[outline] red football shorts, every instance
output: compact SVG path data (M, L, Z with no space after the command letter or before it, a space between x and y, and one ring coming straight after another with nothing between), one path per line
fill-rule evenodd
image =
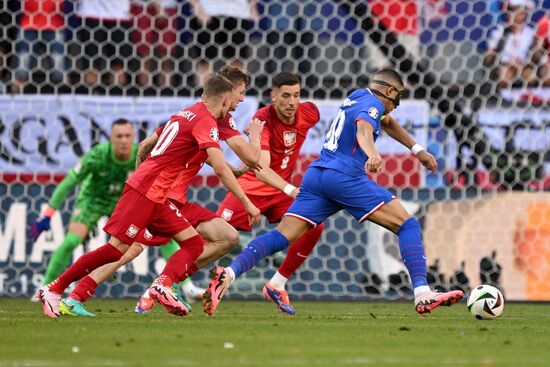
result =
M294 200L282 192L278 194L266 196L247 195L253 204L257 207L270 223L274 223L279 222L282 217L286 212ZM249 225L249 220L243 204L231 193L229 192L218 208L217 214L238 230L251 231L253 227Z
M191 226L190 224L176 206L168 200L161 204L152 201L129 186L126 185L120 198L109 220L103 229L112 236L129 245L136 241L139 232L146 227L153 235L170 238L180 232Z
M207 209L199 205L189 202L183 204L176 201L171 202L177 207L182 215L187 219L191 226L195 228L200 224L220 217L219 216ZM164 245L170 241L170 238L158 236L154 236L147 228L140 231L136 237L135 241L148 246L160 246Z

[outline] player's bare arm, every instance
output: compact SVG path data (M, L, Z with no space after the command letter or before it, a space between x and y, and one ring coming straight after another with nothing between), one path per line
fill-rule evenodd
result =
M230 192L234 194L243 204L247 213L248 213L251 225L259 223L261 211L253 205L240 186L231 170L226 163L223 154L219 148L214 147L210 147L206 149L210 162L210 163L215 173Z
M252 168L258 168L261 148L260 147L260 139L263 128L265 122L255 118L248 126L246 130L251 141L247 142L240 136L235 136L226 140L226 142L244 164Z
M136 168L143 162L152 150L156 144L159 138L156 134L152 134L145 139L141 142L140 142L136 160Z
M249 166L245 166L247 165L238 168L234 166L227 162L226 163L226 164L232 172L236 178L238 178L243 175L251 169ZM212 165L209 158L204 162L207 164L212 167Z
M381 125L383 130L391 137L409 149L411 149L414 144L416 144L415 140L411 137L409 133L390 115L385 115L381 121Z
M414 139L394 118L388 115L382 120L382 127L385 132L394 139L409 149L412 149L416 145L416 141ZM423 149L415 153L418 159L423 166L429 169L434 173L437 168L437 163L435 157L424 149Z
M261 169L255 170L256 177L261 181L281 191L286 193L285 189L289 183L273 170L270 167L271 159L270 155L270 151L266 150L262 150L260 156L260 161ZM294 188L289 195L293 198L295 198L299 192L299 188Z
M227 162L226 163L227 165L230 169L236 178L237 178L243 175L251 169L251 168L247 166L239 167L240 168L235 167ZM211 166L210 159L207 159L205 163Z
M251 169L249 166L245 165L238 168L231 165L232 164L227 163L229 167L237 179L243 175Z
M365 153L369 157L365 165L365 169L369 172L374 173L380 172L383 166L382 163L382 159L375 146L373 135L374 129L372 125L366 120L359 119L356 121L357 131L357 141L360 147Z

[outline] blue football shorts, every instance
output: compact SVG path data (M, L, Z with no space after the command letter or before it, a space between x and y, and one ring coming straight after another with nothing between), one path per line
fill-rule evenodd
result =
M366 175L354 176L348 175L334 169L317 167L310 167L306 170L298 195L285 215L292 216L303 220L315 226L323 222L329 217L341 210L345 210L360 222L367 220L370 215L387 203L396 198L390 192L370 179Z

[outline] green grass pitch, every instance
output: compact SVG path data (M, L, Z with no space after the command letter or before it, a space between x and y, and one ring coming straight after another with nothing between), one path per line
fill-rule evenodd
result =
M94 300L89 302L89 309L99 315L94 318L78 318L64 317L54 320L43 316L40 305L26 300L0 298L0 366L263 366L550 366L550 304L506 304L503 316L496 321L478 321L469 314L464 303L448 308L444 307L425 318L415 314L411 303L333 302L295 302L298 313L295 317L282 315L268 302L252 301L246 302L224 301L214 317L205 317L199 304L187 318L172 317L157 306L149 316L133 314L134 300Z

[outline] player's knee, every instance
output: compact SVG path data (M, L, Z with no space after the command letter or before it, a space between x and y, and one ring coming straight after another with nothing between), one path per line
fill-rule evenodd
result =
M276 228L277 231L281 233L285 237L286 237L290 244L292 243L302 236L305 232L306 233L310 226L309 224L299 219L289 216L284 216L279 224Z
M396 233L398 233L405 230L416 230L420 231L420 224L417 218L413 216L407 219L400 224Z
M217 251L222 255L224 255L232 250L239 244L240 240L238 231L226 221L218 218L211 222L213 224L208 227L208 233L205 233L206 237L202 236L208 241L216 243L217 247Z
M240 238L239 234L237 230L233 228L231 228L228 232L226 236L226 240L228 252L232 250L237 246L238 246L240 242Z
M238 231L229 225L226 226L230 228L224 228L222 239L218 241L219 243L218 253L222 256L230 252L239 244L240 240Z

